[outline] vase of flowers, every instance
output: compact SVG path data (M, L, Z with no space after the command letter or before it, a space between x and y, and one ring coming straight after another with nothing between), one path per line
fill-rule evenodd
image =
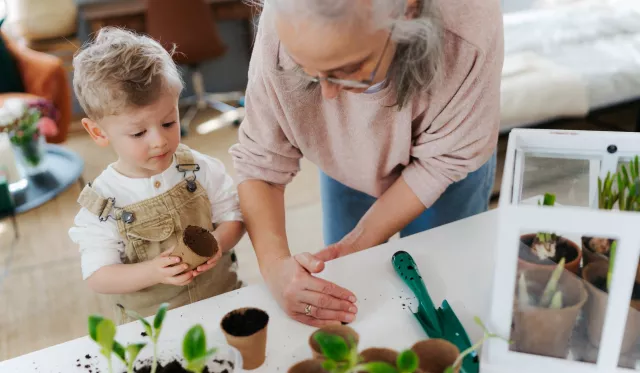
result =
M43 99L26 100L18 99L11 99L6 101L0 109L0 132L7 132L23 177L31 176L44 171L45 150L46 136L55 136L57 132L56 120L58 119L58 112L51 102Z

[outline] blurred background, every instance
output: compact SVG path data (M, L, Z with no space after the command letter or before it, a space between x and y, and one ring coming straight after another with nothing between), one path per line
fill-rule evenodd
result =
M80 124L83 114L70 85L73 76L72 59L78 48L103 26L120 26L166 40L175 40L187 59L180 62L187 85L181 108L184 142L192 148L222 160L230 173L234 174L228 149L237 140L237 126L242 119L247 72L259 10L239 0L198 0L180 1L142 0L0 0L0 108L11 98L29 99L41 111L54 119L41 142L30 144L31 154L11 146L7 136L0 133L0 361L85 335L85 320L89 313L109 313L106 301L89 291L81 279L79 252L66 234L79 208L76 201L83 185L94 179L116 156L108 150L97 149ZM505 57L502 85L502 114L498 169L492 207L496 206L509 130L527 127L584 130L638 131L640 127L640 0L502 0L505 32ZM302 171L287 190L287 227L292 251L315 251L322 247L318 170L313 164L303 159ZM561 164L543 159L528 163L532 173L545 170L526 182L527 193L533 196L552 189L571 196L577 201L585 200L583 183L589 168L583 164ZM262 281L249 240L246 236L237 247L241 277L248 285ZM201 50L218 49L190 61L185 45ZM197 22L185 15L196 9L206 9Z

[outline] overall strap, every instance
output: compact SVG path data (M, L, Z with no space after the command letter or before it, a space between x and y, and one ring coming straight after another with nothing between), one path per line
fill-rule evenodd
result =
M176 163L177 163L176 167L178 171L182 173L199 171L200 168L198 164L195 163L195 160L191 151L186 145L180 144L177 149L175 153L176 157Z
M115 218L111 214L115 209L115 198L103 198L89 183L83 189L77 201L81 206L85 208L90 212L99 217L100 221L106 221L110 217Z

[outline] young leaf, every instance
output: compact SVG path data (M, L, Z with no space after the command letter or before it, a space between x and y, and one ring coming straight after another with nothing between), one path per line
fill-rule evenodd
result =
M525 275L523 272L519 277L518 284L518 298L519 306L522 307L527 307L531 305L530 299L527 286Z
M454 373L453 367L450 366L446 368L443 373Z
M146 346L146 343L138 343L136 344L131 344L126 347L126 351L128 356L128 359L129 363L134 363L142 349Z
M330 334L323 332L319 332L314 335L314 338L319 345L324 356L332 360L337 361L343 361L348 359L350 350L347 344L343 338L339 336Z
M546 206L554 206L556 199L556 195L554 194L546 193L544 194L544 198L543 205Z
M419 361L418 357L414 351L410 350L406 350L401 352L397 359L396 364L397 368L400 373L412 373L417 370L419 365Z
M551 302L553 295L556 291L559 280L564 270L565 258L563 257L559 262L553 272L547 284L541 297L539 306L545 308L549 306Z
M617 249L617 242L615 239L611 244L609 258L609 266L607 274L606 282L607 290L608 292L610 290L615 262L615 258Z
M207 359L216 352L216 349L212 349L209 351L203 356L199 358L192 361L189 361L186 368L187 370L195 373L199 373L203 370L206 365Z
M362 371L363 370L369 373L398 373L396 369L394 367L387 363L383 362L372 362L361 365L362 370L358 370L358 371Z
M159 330L161 329L164 319L166 315L169 304L168 303L164 303L162 304L161 304L155 316L154 321L154 329Z
M198 324L192 327L186 334L184 338L183 345L183 355L186 361L190 362L203 357L206 353L206 338L204 330L202 326Z
M139 320L142 324L146 333L150 338L153 336L153 332L151 324L142 316L138 313L136 311L125 309L123 306L122 308L129 317Z
M88 324L89 334L91 339L97 342L98 341L97 336L97 328L99 323L105 319L101 316L97 315L90 315L88 319Z
M101 346L101 350L102 354L106 357L110 357L113 350L114 341L116 330L114 323L108 319L103 319L97 326L97 343Z
M114 340L112 350L113 348L113 352L123 363L127 364L126 354L125 349L121 344Z
M327 359L322 364L324 370L331 372L337 368L337 364L333 360Z
M563 306L563 302L562 293L561 291L557 291L553 296L549 307L551 309L561 309Z

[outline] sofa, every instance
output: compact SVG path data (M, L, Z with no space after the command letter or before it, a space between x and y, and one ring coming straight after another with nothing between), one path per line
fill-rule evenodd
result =
M17 43L0 31L0 37L4 42L9 52L15 59L22 83L25 92L16 92L0 93L0 107L8 98L44 98L51 101L59 111L60 115L57 125L58 129L57 135L47 138L48 143L61 143L66 140L69 130L72 114L71 88L69 80L61 59L45 53L35 51Z

